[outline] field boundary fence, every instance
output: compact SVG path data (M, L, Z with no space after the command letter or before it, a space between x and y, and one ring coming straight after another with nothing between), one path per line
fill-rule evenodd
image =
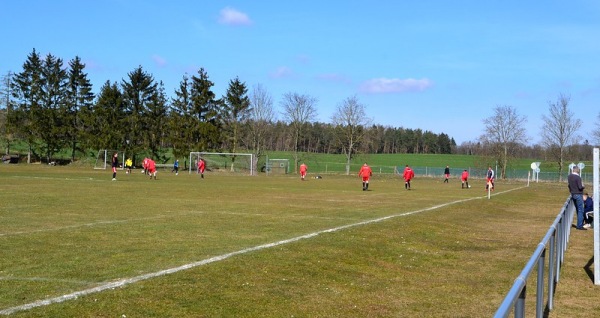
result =
M532 170L514 169L507 169L505 178L515 180L526 180L531 179L532 181L557 182L561 179L559 172L547 172L541 171L534 176ZM329 163L310 163L309 170L310 173L324 174L346 174L346 164L342 163ZM419 166L411 166L416 176L422 176L436 178L436 177L443 178L445 167ZM451 168L451 178L460 179L461 172L465 169L469 171L469 177L475 179L486 178L487 168L466 167L464 168ZM402 174L404 166L396 166L370 165L375 175L391 175ZM592 171L582 171L581 176L584 183L591 183L593 176ZM357 174L362 164L351 164L350 169L350 174ZM566 182L569 172L568 170L563 173L562 180ZM500 175L497 170L496 176Z
M513 284L500 306L493 317L506 317L513 311L516 318L525 317L525 302L527 295L527 287L530 277L536 284L534 291L534 295L536 302L536 317L544 317L546 313L553 309L553 299L555 288L559 281L560 277L560 270L564 260L564 256L568 245L573 217L575 213L575 205L569 196L555 220L548 231L519 275L515 280ZM544 297L544 289L546 285L547 291L547 298ZM538 275L534 281L532 275L535 271Z

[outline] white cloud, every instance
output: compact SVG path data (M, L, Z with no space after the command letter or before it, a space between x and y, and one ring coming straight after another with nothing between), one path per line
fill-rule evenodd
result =
M282 78L291 77L293 76L293 72L290 68L283 66L281 67L279 67L274 71L270 73L270 77L273 78Z
M231 7L226 7L220 11L219 20L218 18L219 23L229 25L240 26L247 25L251 25L252 22L246 13L237 10Z
M162 67L166 65L167 63L166 59L156 54L152 56L152 59L157 66Z
M376 78L363 82L360 86L360 90L367 93L393 93L412 92L423 91L431 87L434 84L428 79L414 79L410 78L406 79L388 78Z

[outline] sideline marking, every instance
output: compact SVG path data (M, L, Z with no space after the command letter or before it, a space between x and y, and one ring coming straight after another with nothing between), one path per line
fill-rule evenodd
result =
M0 310L0 314L7 315L20 311L28 310L34 308L62 302L69 300L77 299L78 297L100 292L110 289L121 287L141 281L162 276L224 260L231 257L294 242L315 237L322 234L335 232L349 228L376 223L391 219L429 211L456 204L469 201L481 199L487 199L486 195L449 202L418 210L397 214L387 216L332 228L303 235L288 239L256 246L224 254L199 261L168 269L103 284L99 286L74 292L69 294L37 301L30 303ZM495 193L497 195L525 188L526 186Z

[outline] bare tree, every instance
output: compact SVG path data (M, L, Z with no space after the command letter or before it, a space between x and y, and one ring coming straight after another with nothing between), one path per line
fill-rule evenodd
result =
M298 148L299 140L302 134L302 127L307 123L311 121L316 117L317 113L315 106L317 99L308 95L303 95L296 93L285 93L281 104L283 111L283 115L286 121L289 122L293 130L293 147L294 167L294 171L297 172L298 160Z
M347 161L346 166L346 174L350 175L350 163L358 145L362 142L367 131L367 126L373 121L367 117L364 105L359 102L356 96L345 99L341 104L338 105L336 110L332 117L332 123L334 126L336 133L336 137L341 145Z
M592 133L593 136L595 140L595 144L598 146L600 146L600 113L599 111L597 118L597 119L595 124L596 128Z
M508 164L511 157L520 144L526 142L526 131L523 124L527 121L525 117L518 114L515 108L508 106L495 106L493 115L483 120L486 131L480 138L483 143L488 144L495 150L495 155L499 160L501 171L501 177L505 179Z
M271 96L265 88L261 84L257 84L253 88L250 98L251 107L249 133L249 144L254 154L254 162L252 163L255 171L257 171L257 164L259 160L264 154L267 135L271 128L272 124L276 117L273 105L273 101Z
M542 130L542 142L549 150L550 155L556 159L559 165L559 181L562 181L562 174L565 156L567 147L575 143L577 138L576 134L582 124L581 120L575 118L573 113L569 109L570 98L561 94L555 103L549 101L549 116L542 115L542 119L544 123Z
M4 111L0 111L0 127L2 131L2 138L6 143L5 153L10 155L10 148L12 141L13 136L12 135L11 123L10 116L12 116L11 86L13 81L13 75L10 71L5 75L1 77L0 84L0 109L4 108Z

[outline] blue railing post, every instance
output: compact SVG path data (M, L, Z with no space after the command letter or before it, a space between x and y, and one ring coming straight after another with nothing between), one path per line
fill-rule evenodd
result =
M543 318L543 314L544 312L543 308L544 288L544 268L545 262L546 248L544 248L539 259L538 258L537 279L536 302L536 318Z
M574 206L569 196L550 228L517 278L493 317L507 317L512 309L514 312L514 316L518 318L524 317L525 313L525 302L527 286L527 280L532 276L533 270L537 267L536 304L536 317L543 317L547 307L551 311L553 307L553 295L560 278L560 271L568 244L569 238L574 212ZM544 270L546 262L546 253L549 252L547 281L548 287L548 300L545 308L544 306Z
M553 310L553 305L554 283L556 275L555 270L555 262L557 262L556 251L555 247L556 243L557 232L555 227L555 230L550 240L549 245L549 251L550 255L549 260L549 267L548 271L549 275L548 280L548 306L549 310Z
M527 285L525 284L515 304L515 310L514 314L515 318L524 318L525 310L525 303L526 295Z

